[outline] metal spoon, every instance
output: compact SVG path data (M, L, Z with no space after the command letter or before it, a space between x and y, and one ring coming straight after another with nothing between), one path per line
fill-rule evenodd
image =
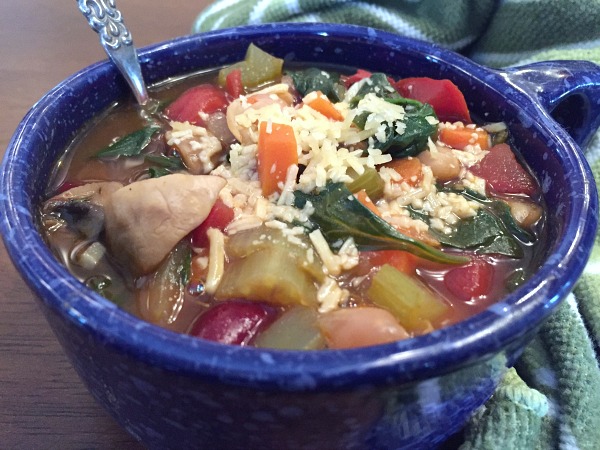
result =
M136 51L131 34L123 22L122 14L116 7L115 0L77 0L79 9L83 13L89 24L100 35L100 42L109 57L129 84L137 101L141 105L144 112L151 115L156 112L152 106L153 101L149 98Z

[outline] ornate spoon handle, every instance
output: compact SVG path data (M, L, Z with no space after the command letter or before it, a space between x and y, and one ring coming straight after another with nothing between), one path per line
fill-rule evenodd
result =
M149 99L135 47L130 33L123 21L121 12L116 7L115 0L77 0L79 9L83 14L92 28L99 34L101 43L107 54L127 81L140 105L145 105Z

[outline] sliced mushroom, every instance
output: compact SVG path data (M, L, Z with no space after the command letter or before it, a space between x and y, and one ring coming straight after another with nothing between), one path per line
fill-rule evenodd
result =
M115 191L124 186L118 182L106 181L108 182L94 182L71 188L53 197L46 202L49 203L56 201L67 201L76 199L89 201L99 206L103 207L110 195Z
M112 194L105 210L107 239L110 249L120 261L130 268L134 275L146 274L156 269L164 259L181 239L205 220L226 182L223 178L207 175L172 174L166 176L138 181L119 189Z
M104 205L111 194L123 186L120 182L97 182L75 187L70 189L51 198L44 203L42 213L46 220L52 218L57 219L71 231L81 238L88 240L96 239L104 227Z
M105 247L99 240L105 221L104 207L112 193L121 188L123 184L116 182L96 182L72 188L53 197L44 204L42 210L42 220L45 236L57 257L78 279L110 300L119 302L131 295L127 281L113 265L105 252Z

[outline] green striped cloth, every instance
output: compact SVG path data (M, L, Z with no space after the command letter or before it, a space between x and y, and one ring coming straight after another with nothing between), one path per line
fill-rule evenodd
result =
M463 53L479 63L493 67L502 67L554 59L585 59L600 64L600 0L381 0L368 2L344 0L218 0L205 9L193 23L193 32L199 32L239 25L286 21L348 23L369 26L411 37L438 43L450 49ZM465 429L461 449L600 449L600 372L596 353L600 335L600 235L591 258L574 291L550 318L513 368L508 373L494 395L473 417ZM585 151L597 180L600 180L600 133Z

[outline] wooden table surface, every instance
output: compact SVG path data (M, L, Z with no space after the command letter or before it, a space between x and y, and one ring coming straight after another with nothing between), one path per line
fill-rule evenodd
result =
M139 448L138 444L99 406L88 392L67 360L32 296L12 265L4 247L0 241L0 449ZM28 110L43 94L69 75L99 60L106 58L96 35L89 27L73 0L1 0L0 5L0 156L1 158L16 127ZM211 1L118 0L117 5L122 12L136 45L140 47L189 33L193 19Z

